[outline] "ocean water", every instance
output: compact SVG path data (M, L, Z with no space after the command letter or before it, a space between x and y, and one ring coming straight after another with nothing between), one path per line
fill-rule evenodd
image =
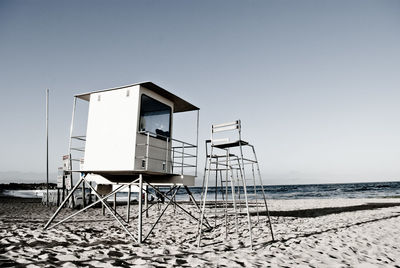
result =
M294 199L327 198L371 198L394 197L400 197L400 181L398 182L380 182L358 183L348 183L326 184L310 184L288 185L273 185L264 186L265 193L268 199ZM207 199L213 199L215 195L215 187L210 187L208 193ZM200 196L202 189L201 187L192 187L191 190L195 194ZM256 191L258 196L262 196L262 190L260 186L256 186ZM254 189L251 186L247 187L248 192L254 193ZM244 195L244 188L241 186L240 192ZM228 189L228 194L232 193ZM256 197L250 197L250 199L254 199Z
M290 185L282 185L264 186L265 193L268 199L299 199L322 198L371 198L394 197L400 197L400 181L398 182L381 182L334 184L312 184ZM24 197L42 197L45 190L20 190L18 191L7 191L3 193L13 196ZM189 187L196 200L200 200L202 191L202 187ZM185 190L181 187L176 196L176 200L189 200ZM207 197L208 200L214 200L216 189L215 187L209 187ZM123 201L127 200L127 192L122 192L117 195L117 201ZM262 197L262 191L260 186L256 187L258 197ZM222 196L221 187L218 192L218 200L221 200ZM138 193L132 192L132 199L137 199ZM247 187L248 192L254 193L254 187ZM163 192L167 192L169 188L159 188ZM242 186L240 190L241 195L245 194ZM248 198L251 199L256 199L255 195ZM230 188L228 188L228 194L231 195ZM77 196L81 193L77 192Z

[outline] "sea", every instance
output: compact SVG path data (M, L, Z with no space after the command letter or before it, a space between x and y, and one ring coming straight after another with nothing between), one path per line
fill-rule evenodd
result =
M287 185L270 185L264 186L265 193L268 199L316 199L339 198L400 198L400 181L394 182L378 182L356 183L343 183L321 184L309 184ZM5 191L3 194L12 196L30 198L42 198L44 190L15 190L13 191ZM223 194L225 194L225 188L221 189L222 188L208 187L207 200L214 200L216 192L218 196L218 200L221 200ZM202 192L202 187L188 187L196 200L200 200ZM176 195L176 200L188 200L188 196L185 190L181 188ZM262 198L262 190L261 186L256 186L257 195L250 196L249 199ZM122 201L127 200L127 192L122 192L117 194L117 201ZM254 187L250 186L246 188L248 193L254 193ZM138 193L132 192L132 199L137 199ZM240 186L240 194L244 196L244 188ZM159 188L163 192L168 192L169 188ZM229 186L227 195L231 194Z

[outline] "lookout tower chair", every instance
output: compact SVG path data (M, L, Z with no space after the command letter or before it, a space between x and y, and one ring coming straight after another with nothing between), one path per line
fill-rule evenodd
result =
M192 219L199 221L192 213L175 202L175 196L180 188L185 189L197 211L201 210L187 186L193 186L197 175L198 129L199 108L151 82L144 82L131 85L75 95L71 125L68 156L70 164L66 165L65 172L70 176L71 188L67 196L46 225L45 229L54 227L95 205L101 203L134 241L141 243L148 238L170 204L173 204ZM174 139L172 131L174 113L197 111L197 121L193 125L197 127L196 144ZM74 194L80 185L84 194L86 186L99 199L93 203L87 204L83 199L83 208L51 226L51 224L64 205ZM147 233L143 237L143 213L148 211L147 195L151 195L156 199L161 198L167 200L166 205L155 222L150 223ZM82 100L89 105L86 131L86 135L74 135L74 122L77 100ZM138 213L132 217L137 223L138 228L136 234L132 231L129 224L130 216L130 207L131 187L138 190ZM116 208L116 193L128 188L128 197L126 219ZM114 209L108 204L107 199L114 195ZM72 173L78 179L76 185L72 186ZM168 192L160 191L158 187L169 187ZM145 209L143 209L142 198L143 191L145 196Z
M252 215L256 215L257 219L256 223L260 223L260 217L265 215L265 221L271 232L272 240L274 240L273 231L264 188L255 149L249 142L242 140L241 130L241 120L232 122L212 125L211 134L211 140L206 140L206 163L203 180L203 189L201 201L201 212L198 235L198 246L200 246L203 233L203 228L202 224L207 208L214 211L214 226L225 225L225 237L227 239L230 227L229 219L234 218L235 231L238 233L240 228L238 218L244 214L240 211L245 210L244 215L247 215L247 223L251 248L253 244L253 224ZM215 175L215 187L214 204L207 199L209 187L209 182L211 175ZM222 198L222 204L218 201L218 197ZM225 221L218 224L218 219Z

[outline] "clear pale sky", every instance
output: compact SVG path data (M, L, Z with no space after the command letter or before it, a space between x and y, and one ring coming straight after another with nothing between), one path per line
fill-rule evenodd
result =
M61 163L61 156L67 152L73 94L150 80L186 99L201 108L200 145L208 138L211 124L239 119L243 121L244 137L256 145L265 182L269 184L294 183L316 183L399 180L400 173L400 1L134 1L1 1L0 6L0 117L1 129L0 182L8 182L13 178L43 181L45 170L45 89L50 88L50 172L54 174ZM204 151L200 150L200 159L204 158ZM181 126L175 133L184 133Z

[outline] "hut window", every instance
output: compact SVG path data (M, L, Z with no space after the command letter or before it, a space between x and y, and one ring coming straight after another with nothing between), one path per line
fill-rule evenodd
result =
M153 135L164 140L166 137L170 138L170 131L171 111L171 107L152 98L143 94L141 97L140 119L139 126L140 131L150 132Z

